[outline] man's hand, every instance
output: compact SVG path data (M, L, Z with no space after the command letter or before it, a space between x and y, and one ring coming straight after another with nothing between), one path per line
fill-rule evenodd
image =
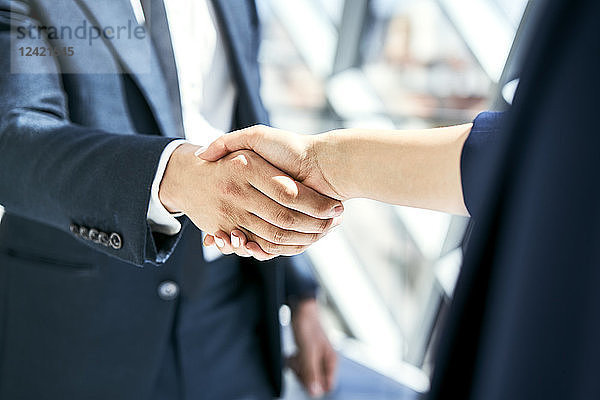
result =
M301 253L309 245L320 239L334 224L334 218L344 211L340 202L322 195L291 178L251 151L240 151L230 154L215 162L202 161L193 154L198 147L183 143L171 156L160 187L159 197L164 206L171 212L183 212L202 230L210 234L223 230L229 232L237 228L271 255L293 255Z
M335 375L337 363L337 355L326 336L319 320L317 303L313 298L300 303L293 312L292 325L297 346L298 352L288 360L288 364L292 368L311 396L318 397L333 389L335 382Z

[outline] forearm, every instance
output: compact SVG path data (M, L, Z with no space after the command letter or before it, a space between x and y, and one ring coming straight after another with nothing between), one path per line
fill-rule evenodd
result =
M344 198L352 198L363 197L400 205L437 210L458 214L467 214L463 198L460 168L460 160L464 143L470 132L471 123L452 127L410 131L382 131L351 129L333 131L316 137L315 152L318 162L324 176Z

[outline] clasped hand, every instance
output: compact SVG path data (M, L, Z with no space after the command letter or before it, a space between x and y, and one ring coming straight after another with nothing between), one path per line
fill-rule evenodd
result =
M208 239L218 244L223 253L234 252L241 256L253 256L262 261L280 255L292 256L303 252L307 247L321 238L340 222L343 206L341 202L323 194L294 179L252 151L238 150L221 154L215 161L206 161L195 156L199 147L189 144L182 144L171 156L160 187L159 198L169 212L183 212L200 229L209 234ZM233 233L222 236L223 231Z
M319 142L315 140L316 136L299 135L277 129L259 125L232 133L219 138L208 147L197 152L197 156L206 161L219 162L230 157L243 149L251 150L265 159L273 166L284 172L296 180L295 184L307 189L314 197L306 197L306 207L310 208L309 203L315 198L323 202L323 198L330 199L343 200L348 197L335 188L330 177L325 176L319 160L325 153L321 147L318 151L314 148ZM235 253L242 256L248 253L260 260L266 260L282 254L280 247L267 243L265 247L261 241L255 241L244 233L242 229L236 229L230 230L219 230L205 238L205 245L210 246L216 244L220 251L225 254ZM303 229L298 222L289 220L285 226L293 231ZM331 227L338 225L341 221L341 217L337 216L332 222ZM342 210L341 203L336 203L338 208ZM311 237L311 239L320 239L320 237ZM303 246L303 250L308 246Z

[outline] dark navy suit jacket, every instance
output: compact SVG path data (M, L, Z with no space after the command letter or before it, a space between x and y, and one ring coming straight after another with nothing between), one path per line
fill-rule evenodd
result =
M90 26L125 26L135 18L128 1L98 2L94 0L54 1L0 1L0 202L7 211L0 225L0 398L145 398L158 371L178 302L161 300L157 294L158 284L169 279L182 283L182 296L192 292L198 278L189 269L202 257L199 232L186 221L181 234L170 237L151 232L146 217L151 185L163 149L171 140L182 135L181 113L175 68L162 2L156 1L151 8L151 33L139 47L120 41L96 43L89 57L21 57L16 46L49 47L43 37L14 41L17 27L39 26L80 26L83 20ZM232 73L239 93L233 124L235 129L269 121L259 97L259 75L257 57L259 42L258 21L253 1L213 1L227 41ZM243 263L260 278L261 289L260 331L265 365L275 395L281 388L281 361L278 310L285 296L299 298L314 295L316 284L307 267L284 258L259 265L236 257L225 257L219 263ZM120 246L111 247L69 229L74 224L121 237ZM69 40L57 41L52 46L71 46ZM112 71L92 73L97 65ZM177 245L183 235L188 237L184 247Z
M539 24L532 38L513 105L506 114L485 113L478 117L463 152L462 169L465 200L475 222L465 254L464 263L447 320L441 334L430 398L498 400L515 399L600 399L600 383L597 366L600 359L600 137L598 131L598 95L600 91L600 3L594 0L548 0L542 4Z

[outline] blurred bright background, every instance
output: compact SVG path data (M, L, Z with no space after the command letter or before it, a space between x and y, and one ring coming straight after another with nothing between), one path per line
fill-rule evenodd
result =
M308 134L346 127L397 129L427 128L470 122L481 111L506 105L497 99L507 78L505 67L513 41L528 3L523 0L257 0L263 27L263 41L260 56L263 81L263 97L275 127ZM308 257L322 284L321 308L328 333L341 355L365 368L362 373L351 375L343 364L339 384L354 398L407 398L395 383L401 383L419 391L427 391L431 370L432 344L435 340L436 327L451 296L462 260L461 243L469 219L434 212L387 205L363 199L347 202L344 226L309 250ZM288 399L304 398L288 373ZM289 321L289 309L282 309L281 318L284 325ZM286 347L293 352L289 331L286 327ZM334 398L351 398L338 393Z

